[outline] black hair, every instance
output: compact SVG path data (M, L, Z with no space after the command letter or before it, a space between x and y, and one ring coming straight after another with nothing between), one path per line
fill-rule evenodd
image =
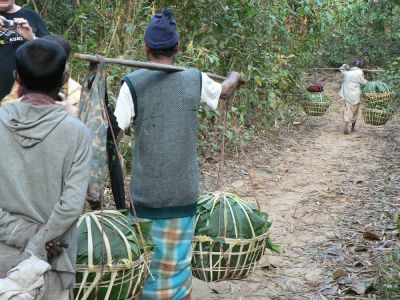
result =
M63 48L66 54L67 58L67 60L69 59L71 52L71 46L69 42L61 35L57 34L52 34L44 36L43 35L42 39L52 42L53 42L57 44Z
M353 61L353 65L359 68L364 68L366 64L364 60L360 58L357 58L357 59Z
M149 49L151 53L154 57L158 59L164 57L171 57L177 54L178 50L178 44L177 44L173 46L174 47L163 49L156 49L149 47Z
M43 92L51 92L61 87L64 72L66 64L66 55L64 50L57 44L41 39L36 39L25 43L18 48L16 52L16 68L23 85L30 91Z

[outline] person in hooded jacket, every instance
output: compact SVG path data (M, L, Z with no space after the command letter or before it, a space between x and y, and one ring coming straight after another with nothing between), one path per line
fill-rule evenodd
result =
M62 106L55 105L55 100L60 89L68 78L65 72L66 56L65 51L58 45L42 39L25 42L16 52L16 70L14 74L15 79L26 87L27 92L19 102L8 104L0 107L0 141L2 148L0 155L0 170L8 170L0 174L0 277L5 278L9 270L23 261L33 256L49 262L51 269L48 274L45 287L44 299L69 299L69 289L74 287L76 254L77 249L76 232L76 222L83 210L89 177L91 154L91 141L90 132L82 122L66 113Z

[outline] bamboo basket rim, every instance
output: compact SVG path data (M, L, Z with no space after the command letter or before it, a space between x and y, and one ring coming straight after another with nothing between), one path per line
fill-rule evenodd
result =
M324 105L329 105L333 102L329 101L323 101L317 102L309 100L302 100L302 104L309 104L313 105L311 104Z
M370 108L366 107L364 108L363 109L363 114L364 112L367 113L372 113L384 115L390 116L394 113L392 112L390 112L374 108Z
M365 98L367 103L386 103L391 101L396 95L396 93L394 92L386 92L382 93L364 93L363 95Z
M393 92L387 91L389 92L377 93L372 92L364 93L362 94L366 96L367 96L380 95L384 96L385 95L392 95L392 96L396 94L396 93L392 91Z
M305 113L310 116L319 117L325 115L332 103L331 101L327 102L315 102L308 100L302 100L301 104Z
M233 240L231 239L225 239L224 245L228 245L228 249L213 250L213 247L220 244L220 240L216 240L208 237L204 240L200 240L193 242L192 272L194 276L207 282L217 281L221 281L229 279L242 279L247 277L257 266L262 256L266 254L266 240L269 238L267 233L255 238L242 240L238 239L234 239L234 244L227 240ZM203 248L208 241L210 242L209 248L205 249ZM237 261L232 263L232 259Z
M224 237L211 237L203 235L199 235L193 236L192 241L195 242L214 242L230 244L238 244L236 245L247 244L253 242L264 240L270 236L270 230L268 230L268 231L258 236L254 237L250 239L230 238Z
M318 101L318 102L307 99L307 98L302 101L303 103L307 103L307 104L309 103L314 104L312 103L319 104L330 104L332 103L332 99L329 96L325 95L323 97L322 92L320 92L318 93L320 97L319 98L321 101ZM328 99L328 101L322 101L324 99Z
M80 272L80 273L88 271L91 273L101 272L110 273L118 271L121 271L134 268L141 265L144 262L148 264L151 260L151 258L153 254L153 252L147 252L142 254L135 260L129 261L128 259L127 261L122 263L123 260L116 264L99 264L95 265L83 264L76 264L76 272Z

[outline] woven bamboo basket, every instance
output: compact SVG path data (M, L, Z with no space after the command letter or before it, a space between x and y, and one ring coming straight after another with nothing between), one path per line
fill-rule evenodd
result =
M99 299L106 300L123 299L128 300L135 299L141 292L148 273L149 266L151 258L151 253L138 246L143 245L137 232L130 219L126 217L119 212L111 211L103 211L89 212L82 215L78 222L78 261L76 268L77 272L76 277L76 287L72 293L71 299L95 300ZM83 254L85 259L85 263L80 263L79 258Z
M302 102L302 104L304 111L307 115L314 116L323 116L327 111L330 106L330 103L328 102L314 102L305 100L305 101Z
M193 250L192 263L192 272L194 276L206 282L226 280L227 279L242 279L246 277L256 268L257 264L265 253L267 246L270 245L269 234L271 223L267 221L267 217L260 212L252 208L249 204L232 194L222 193L218 192L213 194L202 196L199 201L199 213L196 219L196 234L193 238L192 246ZM246 235L252 238L243 238L243 231L246 231ZM258 229L254 228L254 222L257 222ZM205 232L209 234L202 235L201 232ZM210 232L207 228L212 228ZM256 215L252 214L256 211Z
M386 92L382 93L365 93L363 94L368 104L385 103L390 103L393 99L395 97L395 93L393 92Z
M266 233L253 239L233 239L225 238L219 240L204 236L195 236L193 239L193 247L192 270L194 276L199 279L207 282L218 281L229 279L242 279L248 276L256 267L261 258L265 253L267 241L270 233Z
M363 118L365 123L368 124L378 126L386 124L389 120L392 117L393 113L380 110L371 108L363 108Z

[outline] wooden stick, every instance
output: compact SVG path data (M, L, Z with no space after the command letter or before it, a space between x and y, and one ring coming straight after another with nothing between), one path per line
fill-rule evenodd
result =
M151 70L155 70L169 72L177 72L186 70L186 68L178 66L147 62L143 62L123 59L110 58L104 57L104 62L110 64L114 64L126 66ZM95 55L83 54L75 53L74 58L91 62L99 62L99 58ZM210 73L206 73L209 77L217 81L223 81L227 78L222 76ZM245 80L241 78L240 81L241 84L246 84Z
M370 73L377 72L382 72L385 70L381 69L360 69L364 72L372 72ZM335 70L340 71L340 68L314 68L311 70Z

